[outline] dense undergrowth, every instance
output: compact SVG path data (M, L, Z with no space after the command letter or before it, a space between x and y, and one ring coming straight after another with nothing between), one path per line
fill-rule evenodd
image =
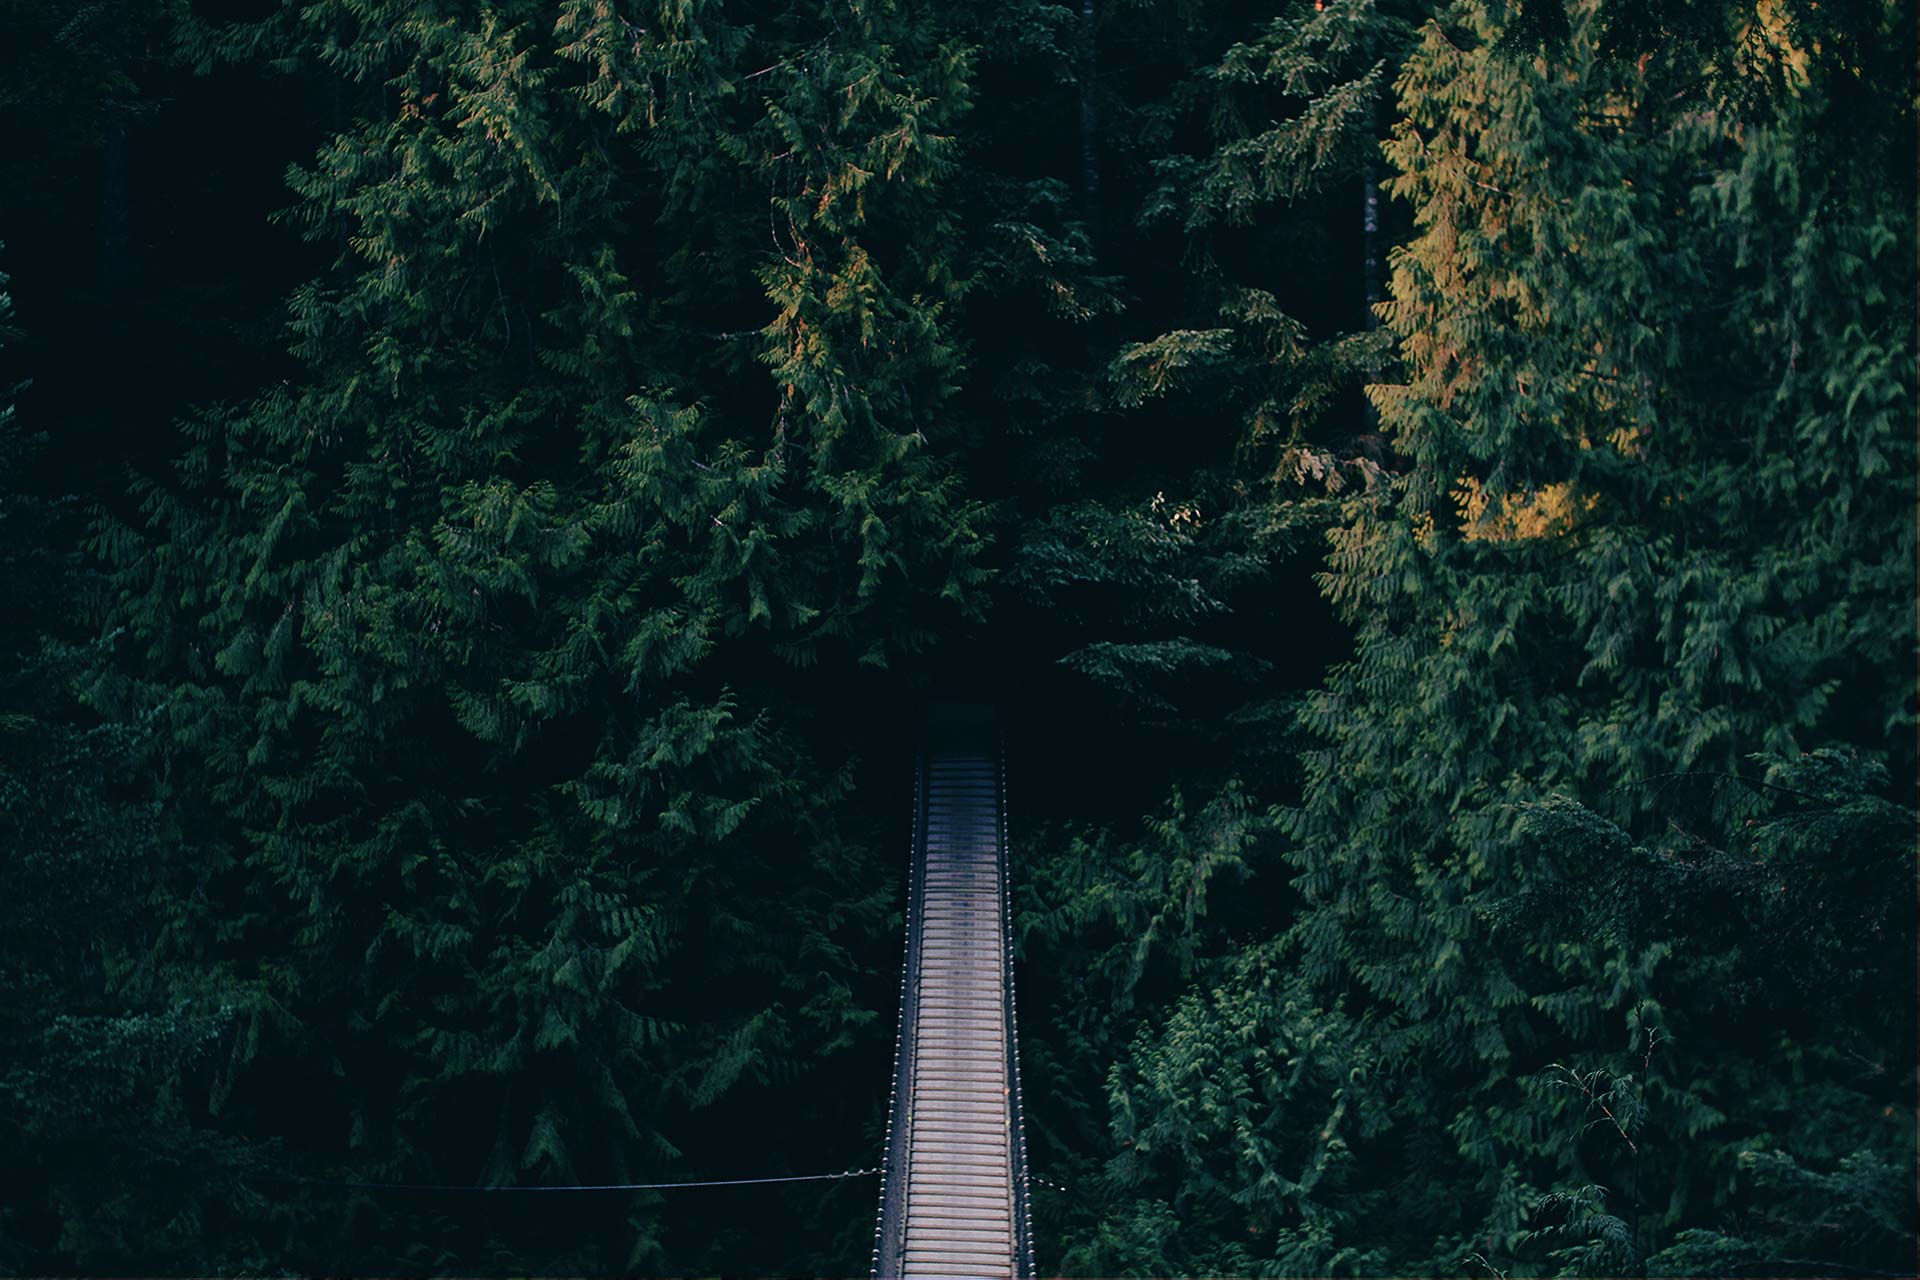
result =
M868 1258L872 1181L537 1197L368 1187L658 1182L836 1172L876 1163L895 1008L911 722L929 693L999 700L1008 710L1024 1065L1042 1267L1065 1274L1904 1274L1914 1264L1915 18L1908 3L1326 0L1279 4L695 4L125 0L82 8L0 4L0 226L15 315L0 310L0 986L0 1271L856 1274Z

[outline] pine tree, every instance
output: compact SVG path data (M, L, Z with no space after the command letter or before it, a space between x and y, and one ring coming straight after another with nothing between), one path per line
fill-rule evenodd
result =
M1293 711L1338 645L1310 581L1321 535L1348 495L1386 481L1358 385L1386 367L1388 336L1370 328L1363 264L1383 231L1363 225L1377 122L1419 7L1338 0L1266 11L1233 5L1154 7L1110 36L1117 70L1099 108L1117 127L1102 153L1107 231L1131 306L1092 375L1099 429L1117 445L1081 483L1023 524L1005 586L1063 633L1061 663L1093 687L1085 700L1112 718L1140 763L1116 791L1167 797L1145 816L1119 806L1104 820L1024 837L1051 854L1030 878L1024 923L1032 966L1024 991L1054 1000L1033 1052L1069 1098L1038 1131L1049 1166L1100 1195L1042 1196L1041 1209L1067 1269L1103 1272L1246 1271L1245 1255L1193 1243L1242 1233L1243 1208L1212 1214L1161 1197L1177 1174L1130 1158L1149 1104L1110 1073L1150 1027L1189 1016L1189 994L1229 980L1249 940L1268 937L1289 903L1268 806L1297 798Z
M342 250L336 271L297 293L288 312L302 379L196 418L176 482L145 486L146 528L102 527L135 648L131 679L102 697L162 715L168 739L162 803L197 826L202 856L164 885L161 961L214 973L243 993L243 1029L214 1097L236 1128L284 1137L295 1172L335 1178L489 1183L643 1180L866 1154L858 1134L812 1135L800 1150L742 1150L693 1114L801 1079L875 1020L849 986L874 968L897 873L836 819L848 785L843 744L805 739L795 681L851 681L854 664L886 664L975 607L983 533L957 490L938 415L961 371L944 195L969 63L918 7L798 7L750 26L705 6L626 17L609 3L492 4L457 18L427 4L287 3L262 23L194 32L193 53L334 69L369 110L292 177L299 225ZM651 1196L587 1214L555 1245L549 1207L493 1212L387 1200L344 1242L322 1195L280 1203L276 1258L446 1266L543 1241L539 1268L691 1267L725 1243Z
M1912 878L1913 808L1886 800L1886 771L1855 751L1823 750L1764 762L1748 779L1702 779L1737 795L1748 816L1720 831L1693 828L1699 808L1670 783L1655 810L1671 825L1643 845L1590 809L1563 798L1523 805L1520 845L1536 870L1510 899L1488 894L1489 941L1503 966L1541 994L1535 1003L1569 1031L1570 1054L1526 1081L1536 1111L1568 1117L1560 1136L1572 1168L1544 1199L1521 1252L1570 1274L1832 1274L1861 1268L1895 1274L1919 1248L1911 1171L1898 1157L1914 1138L1911 1087L1916 1072L1913 980L1905 960L1917 941L1904 893ZM1589 991L1556 988L1596 958L1577 955L1569 939L1594 939L1618 988L1628 955L1649 973L1626 1017L1627 1043L1606 1046L1606 1003ZM1558 974L1542 973L1537 958L1558 951Z
M1912 776L1912 327L1911 198L1899 177L1912 126L1911 66L1884 67L1867 116L1858 66L1907 24L1893 6L1853 14L1859 28L1813 31L1782 16L1727 16L1725 62L1702 68L1600 56L1595 7L1578 7L1564 47L1511 54L1492 14L1470 5L1427 27L1401 81L1402 117L1388 151L1422 232L1395 260L1390 320L1410 376L1373 394L1406 474L1360 503L1334 538L1327 590L1358 629L1357 654L1307 712L1326 749L1309 760L1309 796L1292 820L1304 908L1290 939L1319 1007L1358 1014L1402 1143L1416 1153L1400 1205L1410 1256L1454 1268L1474 1254L1506 1256L1546 1183L1582 1173L1567 1138L1588 1114L1579 1092L1539 1087L1574 1048L1647 1037L1641 1010L1675 1005L1688 984L1664 971L1675 937L1609 938L1541 928L1515 949L1489 923L1489 904L1552 872L1553 860L1515 837L1516 807L1553 793L1607 805L1634 832L1663 791L1637 784L1677 774L1740 773L1757 752L1784 758L1837 742ZM1727 1152L1710 1134L1751 1134L1761 1108L1792 1081L1751 1048L1713 1082L1688 1082L1648 1124L1682 1124L1693 1141L1665 1148L1670 1194L1635 1225L1638 1253L1726 1207ZM1896 1027L1868 1017L1849 1030L1890 1050ZM1723 788L1690 826L1740 814ZM1740 970L1738 940L1719 960Z
M1105 1171L1106 1221L1075 1258L1098 1271L1588 1274L1726 1264L1883 1266L1913 1227L1875 1207L1912 1201L1900 1164L1912 1137L1911 972L1864 959L1845 935L1867 917L1885 954L1911 955L1911 919L1873 912L1909 874L1913 706L1913 238L1911 13L1899 6L1714 12L1669 46L1648 7L1570 5L1564 30L1466 3L1425 25L1399 80L1400 113L1386 151L1419 232L1395 257L1387 317L1405 379L1369 390L1392 449L1390 482L1348 493L1323 581L1356 635L1356 654L1306 706L1305 801L1284 815L1299 903L1290 928L1201 970L1166 1015L1146 1024L1108 1083L1118 1152ZM1821 1204L1861 1195L1818 1250L1793 1235Z
M159 1082L201 1072L227 1026L218 999L165 998L142 991L132 972L148 933L141 909L156 868L169 859L152 812L126 785L148 736L143 725L102 722L81 706L77 687L101 654L84 640L87 611L101 584L72 546L73 501L45 494L44 431L28 432L16 417L18 386L0 392L0 587L10 605L0 636L0 999L0 1140L10 1153L0 1203L0 1265L17 1272L126 1269L142 1265L204 1266L199 1233L216 1201L239 1192L239 1178L256 1167L247 1145L195 1128L188 1109ZM0 350L17 338L5 276L0 275Z

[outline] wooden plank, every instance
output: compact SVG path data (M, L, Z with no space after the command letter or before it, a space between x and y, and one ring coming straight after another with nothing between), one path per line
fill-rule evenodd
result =
M971 1153L991 1156L997 1159L1007 1158L1008 1147L1004 1130L998 1130L993 1137L984 1136L972 1137L953 1131L916 1133L912 1148L916 1152L959 1154Z
M972 1145L955 1145L932 1137L913 1143L914 1159L918 1161L925 1158L943 1166L949 1162L955 1167L997 1170L1004 1178L1008 1169L1007 1149L1004 1145L994 1148Z
M1010 1223L989 1223L982 1220L944 1220L909 1216L909 1229L921 1238L922 1246L950 1242L991 1249L1006 1249L1011 1247Z
M944 1265L969 1266L997 1263L1011 1264L1010 1254L982 1247L971 1247L957 1244L938 1248L917 1248L910 1244L905 1251L907 1263L936 1263Z
M1008 1197L1004 1194L994 1198L957 1195L946 1195L929 1192L922 1192L923 1199L916 1203L922 1203L931 1208L945 1209L964 1208L984 1209L994 1205L993 1211L1004 1214L1008 1213Z
M1008 1124L1005 1107L984 1101L971 1106L963 1107L950 1103L921 1103L913 1105L909 1116L927 1120L964 1118L992 1130L1004 1129Z
M1009 1244L1013 1226L1007 1208L1003 1205L993 1210L972 1210L949 1207L942 1207L923 1212L912 1213L908 1219L910 1227L917 1235L919 1228L935 1234L928 1237L931 1241L947 1234L988 1246Z
M1004 1272L1011 1263L1013 1250L1010 1236L998 1236L971 1234L950 1237L946 1236L924 1237L924 1233L910 1226L908 1231L913 1232L918 1243L915 1249L916 1261L925 1254L947 1251L982 1251L991 1253L992 1261L984 1260L969 1269L969 1274L980 1273ZM917 1276L918 1272L906 1272Z
M1012 1275L1011 1256L989 1258L918 1254L913 1259L904 1261L902 1273L905 1280L1001 1280Z
M983 1209L969 1209L943 1207L911 1212L908 1216L909 1230L915 1232L921 1229L932 1231L962 1231L986 1233L999 1233L1010 1237L1012 1224L1005 1208Z
M923 1028L914 1041L923 1058L935 1071L943 1067L986 1074L998 1079L1007 1077L1003 1062L1006 1050L1006 1042L995 1032L990 1039L986 1033L946 1034Z
M988 1252L999 1258L1011 1258L1011 1232L984 1232L978 1231L949 1234L942 1232L935 1234L924 1228L916 1230L909 1219L909 1231L914 1234L916 1254L946 1250Z
M963 1116L980 1117L1003 1116L1007 1113L1006 1098L997 1091L962 1097L943 1099L930 1098L917 1091L909 1102L910 1114L931 1121L938 1119L957 1119Z
M965 1209L971 1205L977 1209L989 1203L985 1197L973 1196L928 1196L925 1202L933 1206L933 1202L943 1198L953 1202L946 1205L934 1205L943 1209ZM1000 1205L999 1213L1006 1213L1006 1196L1001 1196L990 1202Z
M918 1215L930 1220L979 1226L1006 1221L1006 1213L1001 1207L962 1207L947 1206L922 1210Z
M916 1120L913 1143L916 1147L937 1143L986 1151L1005 1151L1006 1132L1004 1126L997 1124L986 1127L973 1126L970 1122L962 1122L946 1117L923 1115Z
M952 1149L935 1142L916 1143L913 1149L915 1161L931 1161L927 1168L951 1168L993 1173L1003 1181L1009 1176L1009 1161L1006 1149L988 1150L974 1148Z
M1009 1183L1003 1171L996 1176L992 1171L969 1171L952 1168L929 1168L914 1175L914 1186L938 1188L951 1195L969 1191L1005 1197L1009 1192Z
M943 1208L912 1212L908 1218L911 1224L924 1226L930 1231L978 1234L989 1239L996 1234L1010 1236L1012 1223L1005 1208L982 1209Z
M998 991L987 991L972 993L961 991L930 992L923 988L920 993L923 1008L935 1017L950 1020L976 1021L983 1020L990 1021L997 1027L1000 1023L1004 1004L1003 993Z
M929 1076L915 1085L914 1094L915 1099L925 1098L940 1091L971 1090L1004 1099L1008 1092L1007 1080L1005 1076L951 1071L943 1071Z
M931 1169L921 1173L916 1173L910 1184L909 1209L917 1202L912 1197L923 1194L970 1195L993 1198L1003 1202L1011 1193L1011 1185L1003 1169L996 1177L991 1171L948 1169Z
M933 1117L923 1117L915 1124L915 1132L912 1136L912 1145L915 1150L943 1150L961 1153L989 1154L998 1157L1007 1151L1007 1134L1005 1128L997 1125L983 1130L945 1123Z
M957 991L930 993L923 989L920 994L923 1000L930 1004L933 998L947 1002L936 1016L947 1020L976 1021L987 1020L997 1028L1002 1020L996 1016L1003 1011L1004 996L1002 991L982 991L973 993L970 1002L962 1002L968 1000L968 993Z
M1001 1027L921 1022L916 1037L918 1043L930 1045L945 1045L963 1049L976 1046L994 1053L996 1058L1004 1056L1006 1041Z
M944 1102L961 1102L994 1100L1005 1103L1006 1091L1002 1088L983 1086L950 1085L934 1084L914 1091L913 1097L916 1104Z
M954 1187L969 1186L1005 1190L1010 1187L1010 1165L1004 1156L991 1159L959 1160L949 1156L937 1157L915 1153L915 1177L927 1184Z
M1007 1124L1007 1109L1002 1098L981 1098L970 1102L948 1101L944 1102L920 1100L911 1104L910 1116L926 1123L964 1121L982 1126L984 1132L1001 1132Z
M994 1196L984 1196L942 1192L931 1189L909 1187L910 1206L943 1210L966 1209L1007 1213L1008 1197L1005 1193Z
M985 1027L997 1032L1002 1029L1002 1018L995 1016L1001 1012L1001 1001L981 1002L975 1006L947 1003L935 1008L923 1003L919 1021L923 1027L930 1026L954 1028L967 1027Z

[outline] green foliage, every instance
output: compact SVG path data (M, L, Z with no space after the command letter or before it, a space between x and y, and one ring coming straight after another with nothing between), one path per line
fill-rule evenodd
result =
M204 62L261 55L385 92L372 110L292 173L294 222L340 258L288 308L301 379L196 418L174 482L141 482L145 527L100 526L133 652L126 677L102 684L102 703L164 724L164 801L204 824L205 842L161 886L159 963L216 975L242 992L242 1033L211 1094L230 1129L300 1135L301 1171L325 1178L497 1183L671 1179L743 1157L700 1140L690 1114L800 1085L815 1065L867 1040L876 1012L848 994L886 946L894 869L836 816L850 782L832 737L808 741L795 714L794 673L887 664L978 608L984 531L940 445L939 415L965 366L951 317L964 289L944 252L955 124L967 110L968 57L915 8L794 9L753 27L698 5L629 23L608 4L498 4L456 17L428 4L288 3L259 24L188 30L187 51ZM389 1268L384 1241L406 1240L408 1266L522 1250L529 1221L390 1203L375 1235L337 1247L325 1203L274 1192L275 1256ZM713 1242L639 1198L539 1264L571 1268L698 1266Z
M1858 1151L1842 1157L1830 1174L1810 1170L1787 1154L1777 1151L1741 1153L1740 1169L1758 1187L1756 1210L1743 1230L1690 1229L1679 1233L1676 1242L1646 1261L1648 1275L1823 1274L1835 1269L1835 1256L1865 1260L1890 1275L1909 1265L1916 1245L1911 1202L1912 1176L1904 1161Z
M1423 25L1398 79L1400 114L1385 149L1418 233L1393 255L1392 299L1381 308L1405 372L1368 390L1394 454L1381 475L1340 493L1323 586L1356 634L1355 653L1304 706L1303 799L1283 813L1294 892L1265 941L1248 941L1144 1020L1106 1090L1114 1151L1096 1181L1106 1203L1074 1240L1074 1265L1098 1271L1622 1273L1746 1256L1802 1267L1882 1267L1912 1236L1910 1176L1892 1228L1835 1230L1818 1250L1792 1230L1819 1221L1842 1169L1899 1168L1913 1140L1911 841L1914 495L1912 184L1913 68L1890 66L1862 111L1864 39L1817 47L1789 22L1728 16L1724 37L1781 90L1732 95L1724 79L1610 53L1607 5L1579 7L1558 47L1516 54L1497 12L1462 4ZM1122 361L1135 386L1154 392L1227 369L1225 332L1172 331ZM1773 1150L1810 1174L1788 1191L1744 1173ZM1891 5L1873 11L1888 44L1907 20Z
M39 1273L58 1261L97 1271L143 1265L194 1264L202 1231L220 1198L237 1194L239 1177L257 1166L246 1143L195 1129L189 1101L171 1082L194 1079L220 1047L231 1020L216 998L195 1001L152 991L136 971L147 933L141 902L166 854L154 809L127 786L148 736L144 725L101 723L79 707L74 689L101 655L73 637L83 630L78 605L93 577L69 545L70 502L38 492L35 478L45 433L28 433L16 419L15 388L0 398L0 590L11 604L0 632L0 991L0 1141L11 1155L0 1190L0 1269ZM0 275L0 348L17 339L4 275Z
M1541 1207L1561 1220L1529 1234L1571 1275L1705 1267L1709 1244L1734 1268L1738 1251L1797 1267L1890 1268L1916 1245L1912 1217L1900 1218L1896 1155L1911 1141L1913 1116L1904 1093L1914 1074L1912 976L1900 957L1914 946L1914 922L1900 899L1911 880L1912 809L1881 799L1887 775L1852 752L1824 751L1776 762L1743 786L1749 815L1718 841L1674 827L1654 844L1636 846L1621 829L1567 800L1524 807L1520 838L1536 871L1521 894L1488 905L1492 945L1522 974L1530 957L1555 967L1526 983L1568 1043L1595 1043L1625 1010L1628 1051L1550 1067L1523 1082L1543 1101L1551 1090L1580 1129L1570 1158L1599 1184L1549 1195ZM1616 981L1604 994L1572 984L1609 954L1643 959L1612 969ZM1736 1214L1734 1229L1674 1225ZM1837 1188L1878 1187L1844 1207ZM1582 956L1567 939L1591 939L1598 954Z
M8 0L0 6L0 115L18 134L19 142L0 163L11 213L48 212L63 197L72 199L71 175L57 167L61 151L78 150L93 158L107 133L153 115L159 106L138 81L171 53L167 34L185 7L179 0L102 0L80 5L53 4L45 0Z
M341 1184L635 1181L869 1165L879 1135L898 903L897 721L928 684L991 680L1025 715L1014 743L1022 1027L1043 1265L1100 1274L1818 1274L1898 1271L1912 1262L1915 324L1912 5L1535 0L786 5L281 0L231 24L167 3L0 6L0 111L18 136L2 215L102 228L106 276L135 270L131 216L194 187L139 144L172 108L154 67L277 79L294 203L279 218L332 263L288 299L289 363L228 374L249 392L154 431L181 400L158 393L123 431L186 442L171 473L135 447L133 495L102 493L91 544L112 580L72 553L67 477L105 408L19 427L0 402L0 770L0 1141L18 1155L0 1189L0 1270L849 1271L866 1255L865 1186L689 1198L406 1195ZM159 314L190 335L253 262L233 258L123 314L60 277L94 335ZM112 353L40 324L73 368L121 372Z
M1143 224L1178 218L1213 312L1206 328L1173 330L1121 348L1110 369L1115 401L1124 406L1207 385L1207 412L1225 414L1242 432L1234 448L1249 492L1241 536L1271 554L1298 555L1334 514L1325 497L1372 485L1381 475L1370 423L1355 413L1354 387L1386 369L1391 350L1383 335L1372 334L1364 282L1355 282L1345 308L1297 291L1298 264L1279 255L1305 252L1339 218L1325 198L1375 180L1372 159L1382 100L1423 8L1366 0L1335 0L1331 3L1291 4L1194 73L1173 97L1174 108L1204 121L1205 148L1172 153L1152 163L1158 181L1139 208ZM1258 222L1265 253L1251 253L1235 230ZM1378 253L1377 229L1363 233L1362 255Z
M1660 1173L1625 1172L1628 1219L1577 1190L1556 1203L1583 1244L1557 1256L1576 1271L1637 1265L1649 1242L1719 1211L1734 1144L1783 1124L1777 1109L1797 1106L1865 1137L1880 1100L1843 1089L1842 1054L1903 1043L1884 1013L1849 1003L1856 952L1834 938L1889 891L1885 817L1782 814L1779 829L1813 836L1777 854L1799 875L1844 856L1852 879L1722 934L1725 907L1683 892L1643 854L1614 882L1666 907L1630 929L1624 904L1592 920L1485 909L1588 881L1530 853L1526 832L1553 829L1558 857L1582 825L1526 805L1545 791L1608 800L1634 832L1664 796L1640 780L1700 770L1730 773L1756 750L1788 759L1827 739L1854 742L1911 773L1911 431L1912 376L1911 289L1838 283L1905 267L1888 255L1912 224L1871 136L1844 158L1832 154L1831 63L1809 61L1799 91L1743 123L1649 96L1633 67L1593 61L1586 25L1575 26L1570 69L1502 56L1482 15L1465 8L1428 27L1401 80L1404 117L1389 148L1423 233L1396 257L1391 311L1410 380L1373 392L1407 472L1390 490L1358 502L1333 542L1327 590L1358 626L1358 654L1306 713L1328 750L1309 759L1307 803L1291 818L1304 909L1292 932L1300 965L1325 1000L1344 991L1406 1055L1398 1114L1408 1140L1446 1135L1420 1174L1473 1205L1463 1216L1425 1196L1431 1242L1411 1258L1507 1253L1532 1187L1581 1177L1599 1157L1563 1145L1573 1113L1635 1153L1635 1138L1608 1105L1628 1072L1564 1053L1603 1040L1622 1018L1647 1052L1649 999L1688 1057L1663 1083ZM1744 992L1834 1022L1801 1026L1769 1051L1750 1043L1752 1009L1717 1056L1677 1026ZM1760 816L1722 789L1703 805L1702 822ZM1727 888L1737 869L1707 858L1683 874ZM1782 1078L1755 1068L1777 1056L1822 1082ZM1875 1140L1896 1142L1912 1113L1900 1102ZM1616 832L1584 846L1592 860L1630 847ZM1909 933L1911 922L1881 917L1883 940ZM1802 1132L1802 1156L1839 1154ZM1901 1079L1911 1062L1877 1063Z

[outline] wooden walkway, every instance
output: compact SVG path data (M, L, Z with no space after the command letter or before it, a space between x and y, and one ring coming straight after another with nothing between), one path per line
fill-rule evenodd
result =
M1003 770L997 729L985 709L948 706L931 719L918 769L915 836L901 1024L882 1209L873 1261L876 1277L1030 1276L1031 1258L1007 921Z

